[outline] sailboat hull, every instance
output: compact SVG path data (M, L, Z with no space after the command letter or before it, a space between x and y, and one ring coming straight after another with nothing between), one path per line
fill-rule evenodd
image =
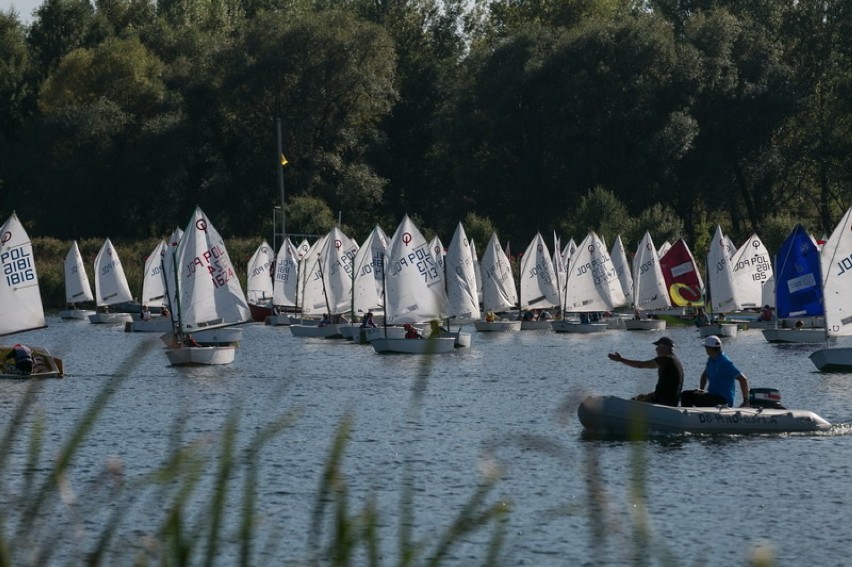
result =
M490 322L486 321L477 321L473 324L477 332L512 332L521 330L522 322L523 321L517 320L508 321L509 320L495 321Z
M817 344L826 342L826 334L825 329L788 329L778 328L776 329L764 329L762 332L767 342L774 343L804 343Z
M852 347L839 347L837 348L828 348L818 350L810 354L809 358L820 371L827 372L852 372Z
M232 363L235 360L236 346L221 346L197 347L183 346L175 348L167 348L166 353L170 363L173 366L210 365L223 365Z
M640 320L630 319L624 321L625 330L643 330L647 331L654 330L666 330L666 321L661 319L642 319Z
M132 321L134 317L129 313L94 313L88 317L89 321L94 324L121 324Z
M738 325L734 323L716 323L705 326L699 328L699 335L703 338L712 335L728 338L733 338L737 337L738 331Z
M66 310L60 311L59 315L61 319L66 320L88 320L89 316L94 315L96 312L93 310L89 310L74 309L70 310Z
M294 337L321 338L343 338L338 325L326 325L322 326L308 325L300 325L290 325L289 328Z
M553 321L552 326L553 330L558 333L579 333L583 334L592 333L605 332L608 328L608 323L577 323L564 320L559 321Z
M379 338L370 342L376 352L382 354L390 353L405 354L446 354L454 351L455 347L455 337L439 337L441 338L423 339L391 339Z

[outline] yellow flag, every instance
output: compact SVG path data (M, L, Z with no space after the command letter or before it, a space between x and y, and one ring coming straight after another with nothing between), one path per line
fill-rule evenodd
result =
M281 166L286 166L288 163L288 161L282 152L280 155L280 162Z

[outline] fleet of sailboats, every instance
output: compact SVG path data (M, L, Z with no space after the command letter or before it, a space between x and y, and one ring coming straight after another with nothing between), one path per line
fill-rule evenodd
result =
M477 331L522 329L524 313L554 309L556 319L535 321L535 328L566 332L603 332L608 324L592 319L598 314L632 306L635 317L620 316L625 329L664 330L663 318L642 316L674 307L688 309L706 306L717 318L712 325L698 329L700 335L736 336L737 322L718 321L719 316L772 304L776 310L776 328L763 330L768 342L825 342L827 346L810 355L818 369L852 371L852 348L830 346L837 338L852 335L851 293L852 271L852 208L848 211L822 249L801 225L796 226L778 252L774 265L762 240L754 233L737 249L717 225L707 253L707 288L692 254L683 238L657 248L647 231L630 261L619 234L609 252L604 240L591 231L578 247L572 240L563 248L554 233L553 253L538 232L517 261L518 274L495 232L486 245L481 261L460 222L446 250L437 235L428 241L407 215L403 218L390 240L378 224L361 245L336 226L313 242L302 240L297 247L286 235L277 254L265 240L248 262L247 295L243 293L223 240L201 209L197 208L185 232L157 244L145 263L141 304L149 308L171 308L171 315L157 320L166 329L167 355L171 364L226 364L234 360L237 341L215 339L202 345L194 342L195 335L229 329L251 320L289 324L296 336L340 337L344 320L347 338L359 337L360 321L367 316L383 324L369 332L375 352L426 353L451 352L455 346L470 346L470 334L461 331L461 325L473 324ZM95 294L91 289L77 241L69 248L64 265L67 308L59 313L64 318L87 318L100 324L133 320L129 313L111 313L108 307L134 301L116 249L107 237L94 262ZM16 323L18 307L32 302L33 287L13 286L3 291L0 308L11 311L0 334L16 333L45 324L35 282L37 304L28 323ZM15 255L32 254L28 239L14 213L2 228L18 236ZM433 326L430 341L403 339L403 325ZM61 361L39 347L39 358L49 368L37 375L62 375ZM793 318L816 320L825 316L826 326L819 329L777 325ZM93 300L99 312L78 308ZM2 241L3 252L17 240ZM252 305L264 311L262 318L252 312ZM319 316L335 322L321 325Z

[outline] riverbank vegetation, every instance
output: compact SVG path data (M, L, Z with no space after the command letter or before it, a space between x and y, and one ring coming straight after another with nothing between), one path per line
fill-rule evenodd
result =
M376 223L391 230L407 212L420 227L445 236L468 217L493 227L504 242L523 247L539 231L580 239L592 228L611 242L615 235L648 225L656 242L683 235L697 255L717 222L737 242L800 221L817 236L829 232L852 200L852 14L846 1L623 0L394 2L290 0L108 0L45 0L28 24L7 10L0 17L0 212L17 211L31 235L61 239L131 241L165 237L200 205L226 238L271 238L272 233L323 234L339 220L349 235L362 240ZM272 215L285 189L286 226ZM639 238L624 236L629 250ZM282 152L276 143L279 117Z

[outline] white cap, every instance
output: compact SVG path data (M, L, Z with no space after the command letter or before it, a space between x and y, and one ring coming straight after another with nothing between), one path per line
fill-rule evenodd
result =
M704 345L706 347L717 348L721 348L722 343L719 337L715 335L710 335L705 338Z

